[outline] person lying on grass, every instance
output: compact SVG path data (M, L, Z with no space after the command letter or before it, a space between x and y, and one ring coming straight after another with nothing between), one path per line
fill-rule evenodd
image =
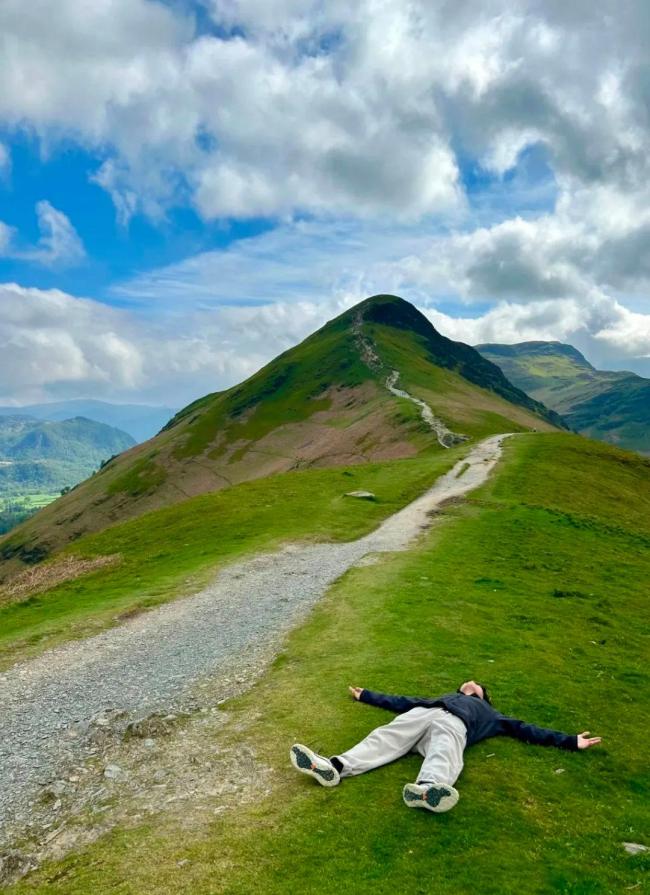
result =
M449 811L457 802L459 795L454 785L463 768L463 754L466 747L486 738L499 735L510 736L532 744L555 746L569 750L584 750L601 742L601 737L589 737L589 730L575 736L539 727L501 714L493 708L486 687L472 680L462 684L456 692L433 698L424 698L388 695L357 687L349 687L350 693L355 700L399 713L391 722L372 731L366 738L346 752L327 759L301 744L294 744L290 751L291 762L298 771L310 775L323 786L336 786L342 777L358 775L393 761L411 752L417 752L425 758L416 781L403 787L403 799L408 807L423 808L433 812Z

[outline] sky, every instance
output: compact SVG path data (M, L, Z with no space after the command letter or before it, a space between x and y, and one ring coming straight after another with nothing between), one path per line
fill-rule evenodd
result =
M47 0L3 0L0 9L0 404L17 404L82 397L178 406L239 381L350 305L378 292L396 293L413 302L444 335L473 344L548 339L573 343L598 367L650 374L650 10L647 0L481 0L85 0L58 0L56 17Z

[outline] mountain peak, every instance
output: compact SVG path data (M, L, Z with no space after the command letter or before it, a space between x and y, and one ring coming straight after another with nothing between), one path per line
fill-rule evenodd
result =
M399 329L410 330L421 335L430 335L431 331L436 332L432 324L414 305L402 298L391 294L378 294L367 299L356 306L352 310L362 315L364 320L394 327Z
M180 411L156 437L124 453L71 493L48 507L2 542L0 556L17 567L19 562L58 550L67 540L188 497L268 475L313 466L348 465L410 457L457 442L499 432L562 427L562 420L513 386L498 368L469 346L440 335L425 315L404 299L390 294L377 294L347 310L297 345L287 350L243 382L224 391L204 396Z

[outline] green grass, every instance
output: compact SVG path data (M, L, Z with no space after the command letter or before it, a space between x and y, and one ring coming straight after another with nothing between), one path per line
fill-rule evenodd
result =
M0 535L10 530L32 515L38 510L59 497L59 492L53 493L44 493L34 493L0 496Z
M167 479L167 472L165 468L155 463L153 459L155 452L137 461L127 468L126 472L112 480L106 489L106 493L110 495L121 493L126 493L133 497L141 496L159 487Z
M419 494L469 449L463 447L450 451L436 451L414 459L359 466L288 473L246 483L218 492L202 495L79 540L60 555L97 556L120 553L124 559L118 566L88 574L17 603L0 605L0 667L23 655L68 638L83 636L111 624L124 613L150 607L182 594L196 591L224 563L256 551L277 548L282 542L306 539L345 540L362 535ZM378 496L374 502L345 500L344 493L350 490L370 490Z
M275 792L249 808L218 816L207 836L191 832L191 823L172 828L162 819L131 830L116 830L82 852L44 867L17 886L16 893L190 893L239 895L429 893L561 893L585 895L641 891L648 858L625 854L622 841L647 841L648 798L647 731L649 676L647 586L650 576L650 470L647 462L568 435L536 435L513 440L498 474L469 502L448 512L447 524L435 528L419 548L346 574L291 637L269 673L245 696L229 703L233 744L243 737L275 772ZM459 785L462 800L452 812L439 816L406 810L401 801L401 785L415 777L419 761L413 756L328 791L295 774L288 764L288 746L298 738L329 754L342 751L391 715L349 700L345 687L354 684L391 692L429 694L448 691L469 676L487 683L501 711L573 733L586 729L603 736L603 746L581 754L541 748L506 739L489 740L469 749Z
M298 345L278 357L243 383L218 395L209 403L196 405L196 418L188 423L183 440L173 451L177 459L199 455L214 441L217 432L223 433L222 441L208 453L211 459L219 459L227 446L240 439L258 440L281 424L300 422L318 411L329 409L330 399L319 397L331 384L357 386L372 376L361 361L354 347L354 338L345 321L333 321ZM178 418L184 418L188 415L183 412Z
M369 324L367 328L378 345L380 354L389 369L397 369L402 373L398 385L430 404L435 412L450 429L480 439L496 433L525 431L544 424L530 409L523 406L516 408L527 424L516 422L513 417L513 406L503 398L489 390L489 383L485 383L487 391L482 393L476 384L471 384L456 371L432 364L417 335L411 332L395 331L385 327L373 326ZM459 389L472 389L472 399L460 399L460 406L445 406L446 399L451 394L457 393ZM503 413L495 412L501 406Z
M571 354L567 355L563 346L553 347L552 342L528 346L496 346L496 351L487 346L481 353L501 367L508 378L527 393L561 413L571 428L584 434L632 450L650 454L650 381L631 373L595 370Z
M41 508L59 497L60 491L55 493L45 492L12 495L0 497L0 510L5 509L8 505L12 505L18 503L22 505L27 509L34 509Z

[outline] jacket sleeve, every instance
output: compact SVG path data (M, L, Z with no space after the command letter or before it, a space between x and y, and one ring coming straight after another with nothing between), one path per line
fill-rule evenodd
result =
M423 701L416 697L401 696L384 694L365 689L363 689L359 700L364 703L398 713L403 713L415 707L422 705Z
M543 728L510 717L500 716L499 721L499 734L515 738L531 744L559 747L568 750L577 750L577 735L571 735L551 729Z

